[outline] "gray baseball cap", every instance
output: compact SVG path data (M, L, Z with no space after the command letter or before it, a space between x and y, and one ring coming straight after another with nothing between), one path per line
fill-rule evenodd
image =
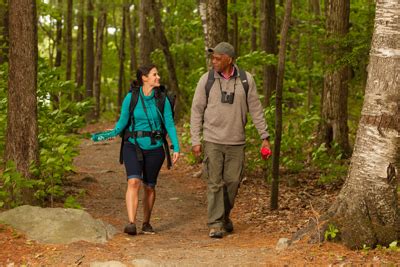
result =
M218 44L213 48L209 48L207 52L220 54L225 54L232 58L235 58L235 52L234 47L230 44L226 42L221 42Z

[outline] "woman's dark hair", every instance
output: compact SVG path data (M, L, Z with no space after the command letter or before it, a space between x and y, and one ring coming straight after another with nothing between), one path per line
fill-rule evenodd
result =
M151 63L152 64L148 64L140 66L137 70L136 75L136 80L133 81L133 86L142 86L143 84L142 76L147 76L153 68L156 68L156 65Z

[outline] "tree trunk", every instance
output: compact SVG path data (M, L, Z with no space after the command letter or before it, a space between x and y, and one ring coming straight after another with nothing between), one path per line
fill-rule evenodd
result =
M73 14L73 0L67 0L67 21L66 36L67 52L66 61L67 59L66 66L66 80L71 80L72 64L72 52L73 46L72 42L73 42L72 38Z
M207 0L207 26L208 46L213 47L219 43L228 40L227 17L227 0Z
M275 55L277 54L276 33L275 0L262 0L261 3L263 4L261 8L261 47L266 53ZM264 67L263 80L264 87L265 105L268 106L270 102L271 97L276 88L277 70L276 65L268 65Z
M119 63L118 94L118 106L119 110L122 104L123 93L123 89L125 84L125 77L124 73L125 73L124 67L125 59L125 50L126 28L126 18L128 14L128 5L129 5L126 0L125 0L122 9L122 15L123 13L122 19L121 36L119 48Z
M273 167L272 174L273 178L271 190L271 200L270 205L271 209L278 209L279 179L279 167L280 151L282 132L282 105L283 85L285 65L285 59L287 39L292 9L292 0L287 0L286 3L284 20L282 25L280 45L278 67L277 77L276 92L276 102L275 125L275 134L273 154Z
M0 64L2 64L6 62L8 62L8 49L9 45L8 42L9 38L9 34L8 11L8 5L7 0L3 0L1 1L0 2L0 31L1 36L0 43Z
M38 163L39 159L38 131L37 116L37 61L38 57L37 36L36 0L14 0L9 2L9 38L10 43L9 52L8 102L6 143L5 154L5 161L13 160L16 165L17 170L26 177L31 177L29 170L31 162Z
M332 142L336 142L342 151L344 157L350 156L351 150L348 139L347 110L348 84L348 66L340 66L333 70L328 70L324 78L324 86L322 104L322 108L320 132L321 142L326 144L328 148L332 145ZM327 0L328 10L328 15L326 25L328 38L344 38L348 32L349 26L350 0L345 0L335 1ZM340 49L338 43L327 46L325 66L334 66L342 56L344 52Z
M255 25L255 21L257 20L257 0L252 0L252 12L253 20L254 20L252 24L251 42L251 49L252 51L256 51L257 49L257 29Z
M160 4L155 1L157 0L151 0L152 5L153 17L155 25L155 30L157 38L158 39L165 57L166 62L167 64L167 68L169 76L169 82L171 89L177 96L181 95L178 84L178 81L175 68L175 63L172 55L169 49L169 44L165 34L159 10L161 10Z
M76 64L76 84L77 88L75 94L75 99L79 101L83 100L83 96L81 87L83 86L84 78L84 19L83 12L85 4L83 0L79 1L78 18L78 28L77 41Z
M56 49L56 55L54 67L59 67L61 66L62 58L62 15L62 0L58 0L57 5L57 7L59 11L59 16L56 21L56 45L55 43Z
M321 15L320 6L320 0L309 0L309 3L310 11L317 16L320 16Z
M375 27L373 36L368 69L368 77L363 106L353 153L347 179L335 202L327 213L330 217L329 221L338 229L343 243L350 248L361 248L365 245L372 248L377 245L388 246L391 242L400 238L400 215L398 207L396 184L396 177L399 178L400 158L400 119L399 115L400 107L400 82L399 78L400 60L400 43L398 39L400 35L400 3L396 0L377 1L376 10Z
M149 13L151 10L151 1L147 0L140 0L139 21L139 31L140 35L139 40L140 60L140 64L143 65L150 64L151 60L150 56L152 51L153 51L152 45L151 34L150 34L148 22L147 17L149 17Z
M130 54L130 69L131 77L135 77L135 72L138 67L137 61L136 48L136 9L135 7L134 14L131 16L130 12L128 12L127 19L127 27L129 32ZM130 8L127 9L130 10Z
M93 84L95 101L94 118L99 120L100 114L100 104L101 82L102 63L103 47L104 31L106 23L107 13L101 5L99 15L97 22L96 35L96 51L95 55L94 74L94 86Z
M93 4L93 0L87 0L87 4L86 33L86 85L86 97L93 97L93 87L94 67L94 48L93 31L94 19L93 15L94 9Z
M208 53L207 51L210 46L209 43L208 33L207 26L207 0L199 0L199 13L201 18L203 29L204 38L205 50L204 50L206 61L206 65L209 66Z
M229 31L229 41L232 45L234 48L236 52L236 55L239 55L239 46L238 37L239 39L238 30L238 16L236 10L236 0L230 0L230 3L233 7L234 5L234 12L231 13L231 27Z
M311 106L313 102L313 84L312 73L314 57L313 54L313 49L314 41L312 38L313 32L312 28L309 28L306 34L309 36L307 42L307 57L306 62L308 71L307 84L307 111L310 112L311 110ZM320 14L320 11L319 0L309 0L309 6L308 11L310 15L312 18L311 22L312 24L316 24L316 22L319 18Z

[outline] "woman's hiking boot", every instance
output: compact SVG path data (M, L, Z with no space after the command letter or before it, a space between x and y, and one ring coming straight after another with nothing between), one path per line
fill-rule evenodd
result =
M126 233L130 235L136 235L137 233L136 227L135 223L130 223L126 225L124 229L124 233Z
M143 223L142 228L142 232L145 234L155 234L155 232L150 224L151 223Z

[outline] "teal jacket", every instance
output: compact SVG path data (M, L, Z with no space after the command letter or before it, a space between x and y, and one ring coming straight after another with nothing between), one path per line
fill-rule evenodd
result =
M145 96L140 87L140 95L137 103L134 109L133 116L134 114L134 131L142 131L161 130L162 126L162 118L159 110L157 107L154 95L154 89L150 96ZM128 123L129 119L129 110L132 94L130 91L122 102L121 113L118 122L112 131L107 132L105 138L110 138L116 136L121 133ZM166 97L166 101L164 109L164 124L170 139L172 143L174 152L179 152L180 150L177 134L172 113L171 107ZM163 145L163 141L159 140L152 146L150 137L138 137L136 140L141 149L148 150L158 148ZM142 102L141 97L146 107L147 115L144 111ZM132 143L135 144L135 140L132 138L127 139ZM132 131L132 124L129 130ZM150 127L149 122L152 126Z

